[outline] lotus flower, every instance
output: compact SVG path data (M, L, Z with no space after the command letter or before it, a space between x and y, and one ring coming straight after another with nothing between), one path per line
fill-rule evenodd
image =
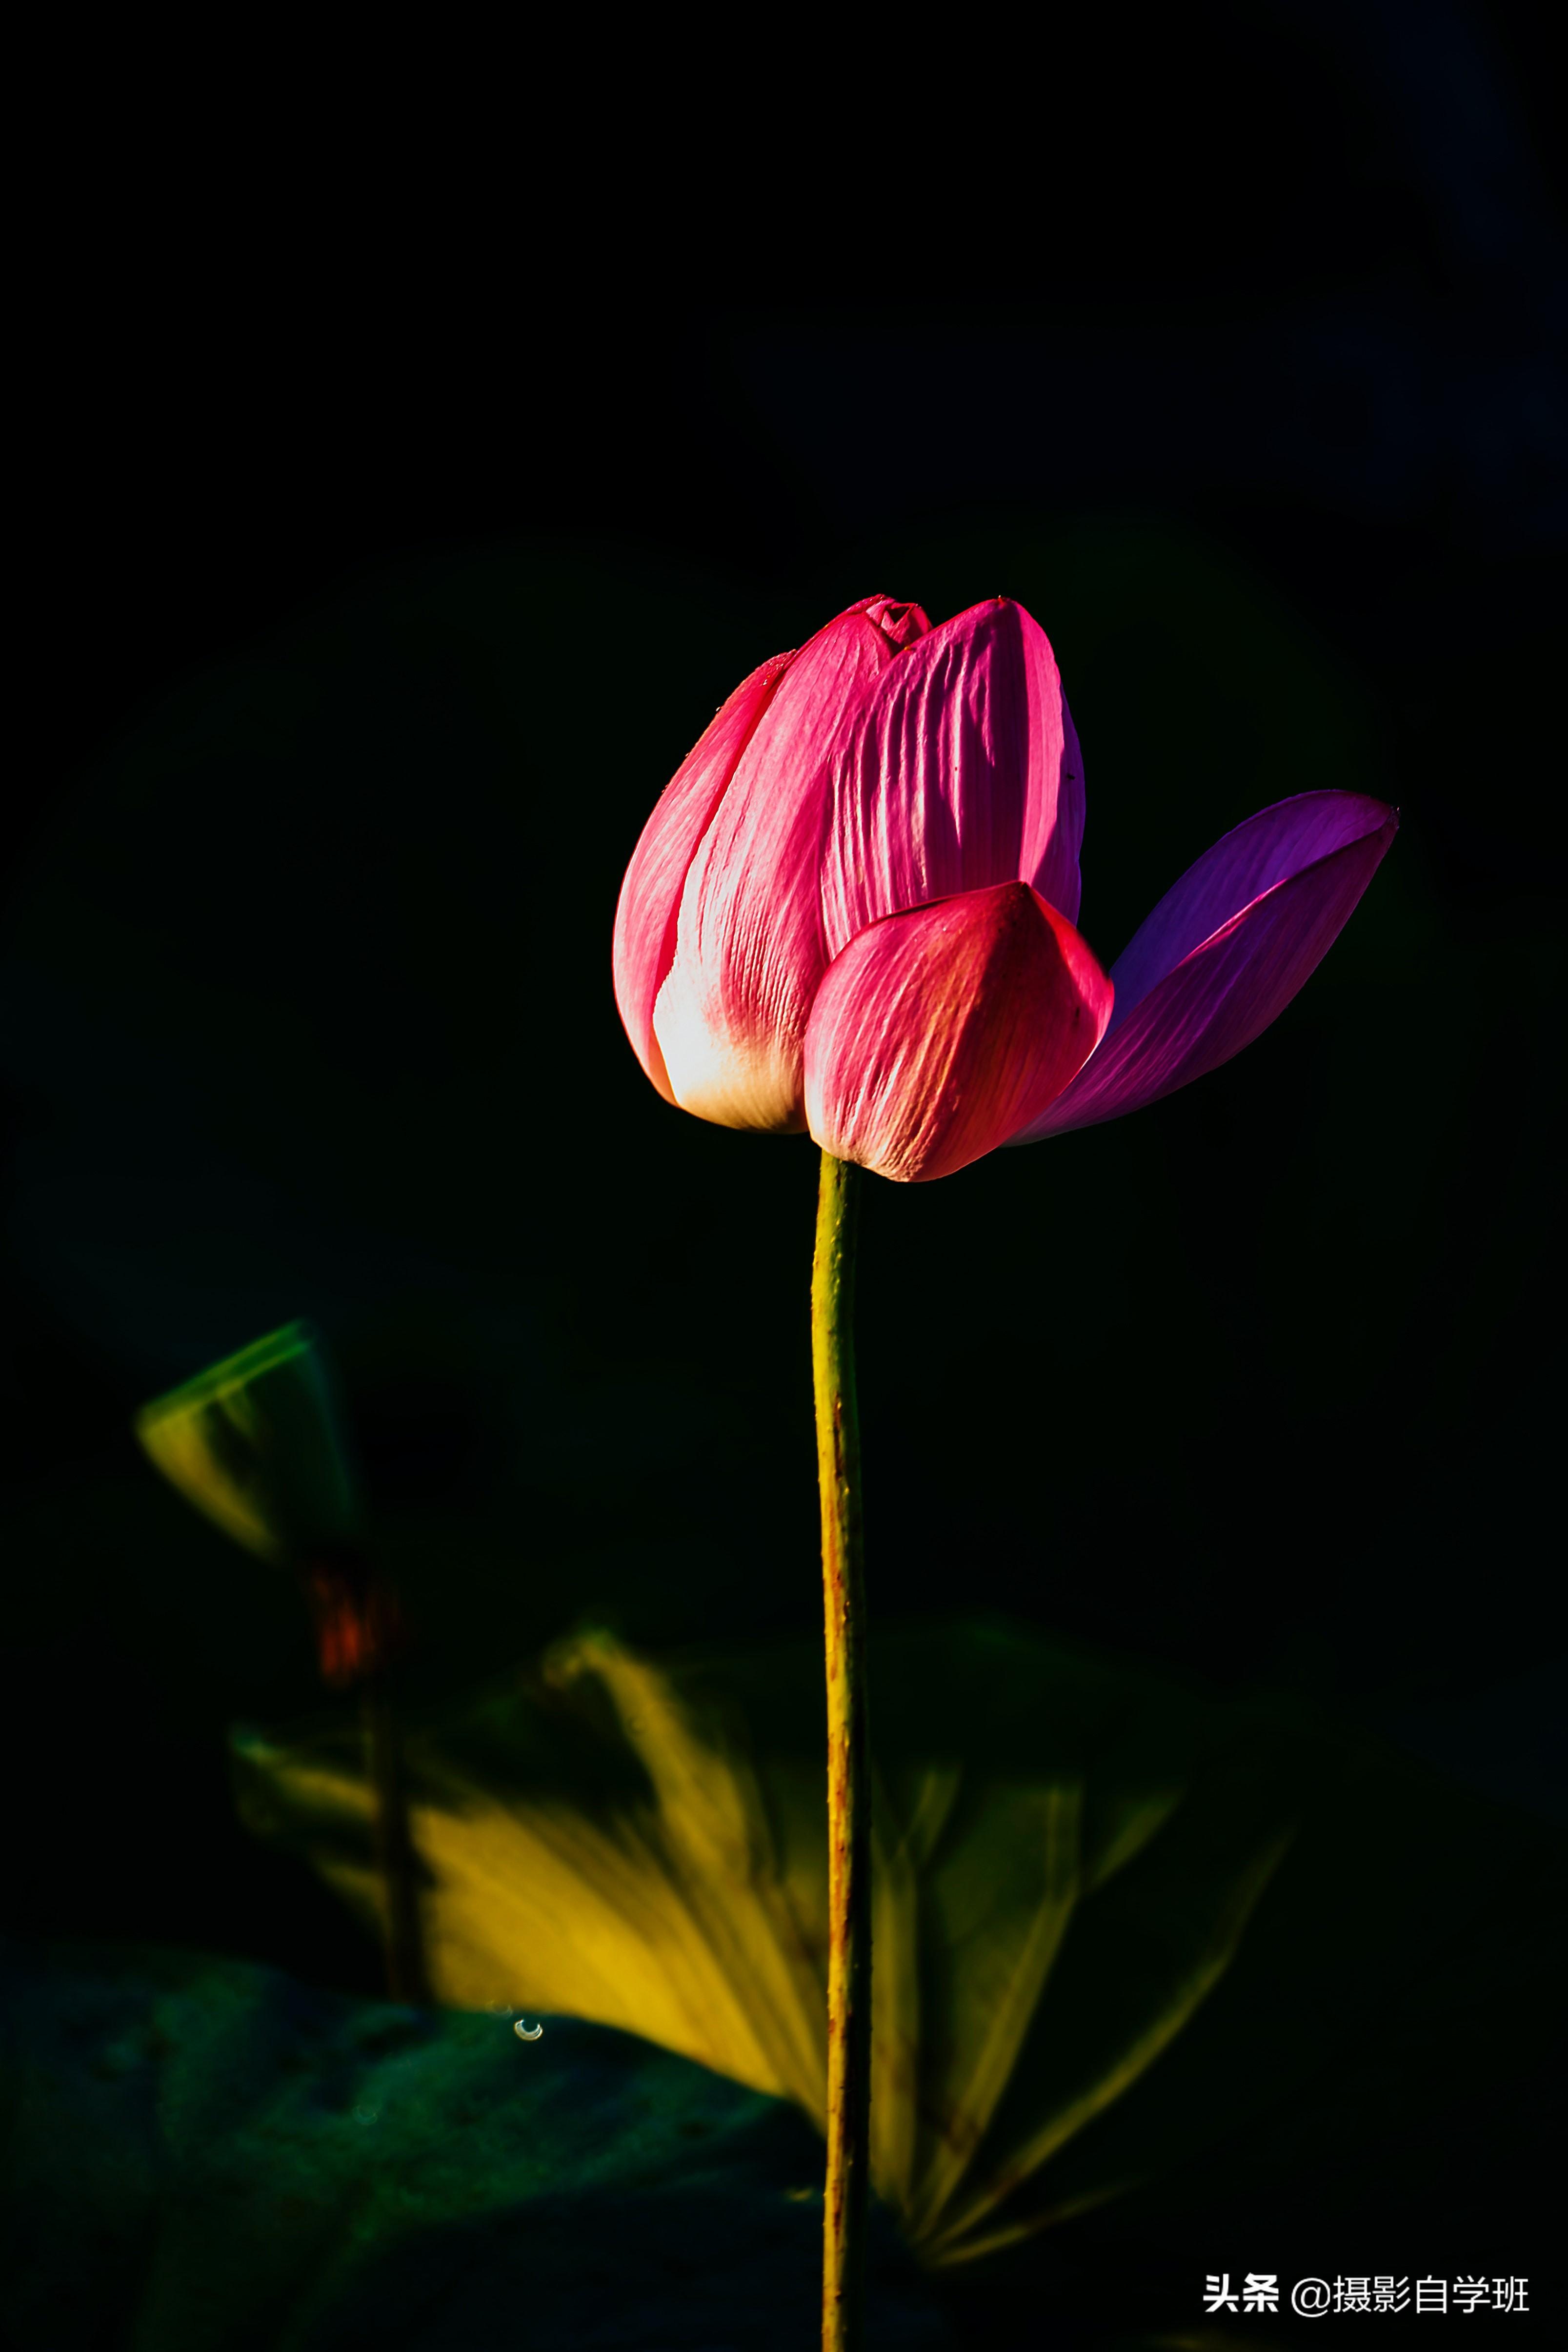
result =
M1395 835L1396 812L1360 793L1323 789L1266 808L1216 843L1161 900L1107 974L1077 930L1084 803L1082 758L1049 639L1021 605L998 597L933 628L921 608L877 596L850 606L795 653L767 661L731 694L659 800L631 859L617 909L613 967L617 1004L644 1072L669 1101L718 1124L811 1135L826 1151L901 1181L935 1180L998 1148L1106 1120L1152 1102L1233 1056L1278 1016L1341 930Z

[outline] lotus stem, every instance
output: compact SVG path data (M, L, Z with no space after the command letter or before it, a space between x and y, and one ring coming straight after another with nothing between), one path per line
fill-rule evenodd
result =
M828 1820L830 1917L822 2352L860 2352L862 2337L864 2251L868 2194L871 2063L871 1802L859 1435L852 1328L854 1245L860 1171L824 1150L821 1160L812 1285L812 1355L822 1539L828 1744Z
M419 2003L429 2000L418 1892L418 1864L412 1834L401 1735L392 1689L392 1664L404 1640L404 1629L395 1593L361 1545L346 1543L320 1549L302 1563L301 1577L314 1619L322 1679L333 1689L358 1688L376 1868L381 1885L384 1980L389 2000Z
M383 1893L383 1950L387 1998L397 2002L420 2003L430 1999L424 1964L416 1873L399 1728L385 1667L374 1667L361 1686L361 1722L371 1798L376 1859Z

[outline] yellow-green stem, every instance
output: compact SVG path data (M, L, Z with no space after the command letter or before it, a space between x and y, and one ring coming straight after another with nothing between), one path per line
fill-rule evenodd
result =
M854 1243L859 1172L822 1152L812 1286L812 1354L822 1538L828 1732L828 1819L830 1898L828 1996L827 2151L821 2342L824 2352L858 2352L862 2339L864 2246L868 2188L871 2049L871 1805L859 1440L852 1329Z

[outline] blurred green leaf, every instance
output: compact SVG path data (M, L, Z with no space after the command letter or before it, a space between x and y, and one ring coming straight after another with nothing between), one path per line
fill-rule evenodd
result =
M317 1991L273 1969L190 1953L0 1943L0 1992L9 2030L0 2077L5 2127L0 2174L0 2338L24 2352L338 2352L370 2344L406 2352L575 2352L589 2344L776 2352L813 2340L820 2294L820 2153L806 2124L788 2109L647 2044L571 2020L549 2019L539 2042L520 2046L507 2016L442 2016ZM874 2216L868 2294L873 2341L895 2352L937 2352L955 2340L885 2221Z

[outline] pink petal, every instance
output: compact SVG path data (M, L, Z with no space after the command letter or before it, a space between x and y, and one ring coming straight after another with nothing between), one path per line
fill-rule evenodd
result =
M1163 1097L1233 1057L1277 1017L1314 971L1353 911L1397 830L1397 813L1357 795L1324 793L1303 799L1360 803L1362 830L1304 867L1275 881L1153 982L1127 1016L1114 1020L1102 1045L1073 1082L1013 1140L1025 1142L1118 1117ZM1186 877L1131 944L1125 962L1194 877L1238 837L1232 835ZM1120 1015L1123 965L1113 967ZM1237 887L1246 887L1244 864L1237 864ZM1174 921L1166 937L1179 940L1182 931ZM1252 826L1281 813L1268 810Z
M1113 1003L1113 985L1071 923L1027 884L1014 880L887 918L860 933L831 963L817 994L806 1038L805 1096L810 1132L825 1150L897 1181L929 1181L952 1172L1000 1145L1037 1117L1073 1076L1103 1033Z
M823 887L826 940L834 954L873 920L941 898L1022 878L1074 921L1080 902L1079 856L1083 826L1082 763L1049 641L1023 607L999 597L958 614L914 645L865 700L836 755Z
M749 675L725 702L664 792L637 844L620 893L613 934L612 975L617 1006L643 1071L667 1100L674 1100L653 1025L654 1002L674 955L677 909L687 870L747 741L795 656L788 651L772 657Z
M674 1097L685 1108L724 1124L788 1132L802 1126L801 1063L805 1031L817 985L829 961L821 908L821 873L833 754L849 716L888 667L911 656L903 650L929 625L920 608L877 598L863 600L829 624L797 655L748 740L684 877L674 955L653 1006L653 1027Z

